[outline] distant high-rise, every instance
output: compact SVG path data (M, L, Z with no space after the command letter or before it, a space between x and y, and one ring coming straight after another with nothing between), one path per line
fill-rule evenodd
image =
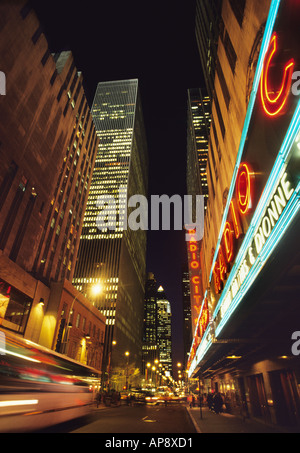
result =
M218 42L220 30L222 0L197 0L196 5L196 36L202 68L208 94L211 100L214 98L214 84L215 74L218 69Z
M188 194L193 195L204 195L205 199L205 209L207 205L208 195L207 173L208 152L211 117L211 105L210 98L206 95L203 94L201 90L198 87L197 89L188 89L188 104L187 159L187 186Z
M127 221L127 201L133 194L147 195L148 173L148 156L141 104L137 79L98 83L92 108L92 114L100 142L90 189L81 237L77 264L73 281L74 285L83 293L87 293L90 284L101 285L102 291L96 300L95 305L106 317L107 322L104 355L105 369L108 379L113 379L113 367L117 366L123 369L127 361L134 367L141 368L145 273L146 243L146 231L126 229ZM115 215L115 225L108 221L105 228L97 228L97 220L103 209L99 205L100 197L114 197L116 204L116 212L111 212L108 217Z
M157 283L153 273L149 272L145 287L145 294L144 317L143 347L143 356L144 372L147 362L153 363L158 357L157 332Z
M162 286L159 286L157 293L157 340L159 352L159 361L163 366L165 370L172 374L172 343L171 320L172 315L171 312L171 306Z

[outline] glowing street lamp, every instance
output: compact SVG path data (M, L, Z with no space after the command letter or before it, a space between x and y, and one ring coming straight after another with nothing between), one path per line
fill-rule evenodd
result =
M130 353L131 352L127 351L126 350L125 355L127 358L126 374L126 390L128 390L128 382L129 372L128 374L129 370L128 371L129 357Z
M77 299L79 295L79 293L73 300L69 311L68 318L66 326L65 338L63 348L63 353L67 355L67 350L69 339L69 331L72 326L70 323L71 315L73 314L73 310L74 304ZM97 284L92 285L91 290L92 295L95 297L101 293L103 288L101 284L97 282Z
M102 293L103 289L102 285L99 283L95 284L94 284L91 289L91 292L94 297L97 296Z

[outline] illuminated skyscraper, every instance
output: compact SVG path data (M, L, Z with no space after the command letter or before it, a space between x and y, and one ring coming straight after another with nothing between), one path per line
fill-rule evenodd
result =
M172 315L171 312L171 306L162 286L160 286L157 291L157 341L159 352L159 360L167 371L169 371L172 375L172 343L171 320Z
M196 17L195 32L198 49L207 91L211 99L214 99L215 86L214 88L215 74L219 72L218 54L217 56L218 48L218 40L222 22L221 18L222 0L196 0ZM239 8L239 4L243 4L244 0L239 0L230 2L236 4L235 8Z
M204 195L205 199L205 207L206 209L208 196L207 173L208 151L211 117L211 105L210 98L204 95L200 89L188 89L188 122L187 145L187 187L189 195Z
M145 271L146 241L146 232L142 230L133 231L127 227L127 199L135 194L147 196L148 172L148 158L142 111L138 88L138 79L98 83L92 109L92 114L97 132L100 141L88 199L80 243L78 258L73 283L81 292L86 293L90 284L99 284L102 290L95 303L97 307L106 317L107 324L104 351L105 370L109 379L113 379L113 369L117 366L123 369L128 360L131 365L137 368L141 367ZM114 197L117 210L105 211L107 218L106 228L97 228L97 220L103 211L99 204L99 200L109 196ZM115 216L115 222L108 221ZM124 356L126 350L130 355Z
M143 372L145 375L146 366L149 362L153 364L156 359L158 359L157 331L157 283L153 273L149 272L147 278L145 286L144 316L143 344Z

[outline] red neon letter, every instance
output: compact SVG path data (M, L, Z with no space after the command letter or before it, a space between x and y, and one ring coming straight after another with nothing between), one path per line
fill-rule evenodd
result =
M242 232L241 224L237 215L236 212L235 202L232 200L230 204L230 209L232 220L233 225L236 239L238 239L240 236Z
M239 210L242 215L246 214L252 206L252 197L251 190L252 192L251 181L251 174L249 168L246 164L241 164L239 170L237 178L236 187L237 204Z
M214 282L215 290L216 294L219 294L221 292L222 288L222 284L220 278L220 271L218 265L218 260L217 260L214 266L213 272Z
M232 259L233 255L234 247L233 237L234 233L232 228L230 222L226 221L224 232L223 236L225 252L225 256L227 263L230 263Z
M224 257L223 251L221 246L220 246L218 258L219 260L219 271L220 279L223 281L227 280L226 279L227 268L227 264Z
M265 63L262 71L260 88L261 94L261 98L263 107L266 114L273 117L278 115L283 109L286 103L291 87L293 71L294 71L295 63L294 59L292 59L285 65L284 69L284 73L281 86L278 91L269 89L268 82L268 78L270 69L270 65L272 60L274 56L277 51L277 35L278 34L274 33L271 39L270 46L265 58Z

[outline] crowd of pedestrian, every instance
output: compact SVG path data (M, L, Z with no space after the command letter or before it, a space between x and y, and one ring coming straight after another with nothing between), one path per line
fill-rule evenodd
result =
M105 406L116 405L116 406L120 405L121 395L120 393L113 389L109 389L111 390L107 390L99 391L96 395L96 402L97 408L98 408L100 404L104 404Z
M213 392L215 393L210 392L210 393L202 395L198 395L196 396L192 394L188 396L187 400L189 404L190 408L197 406L201 406L199 405L206 406L207 404L208 409L218 414L225 411L225 399L223 395L219 392Z

